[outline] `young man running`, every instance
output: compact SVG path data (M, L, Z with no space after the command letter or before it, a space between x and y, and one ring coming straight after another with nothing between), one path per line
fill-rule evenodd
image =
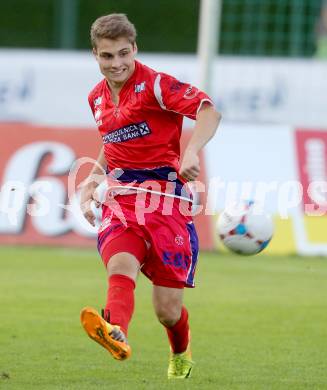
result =
M119 361L131 356L131 348L127 340L128 327L134 310L134 292L136 280L140 270L152 281L154 309L159 321L166 329L170 345L169 379L189 377L194 363L191 356L188 312L183 303L183 287L194 287L194 276L198 253L198 241L192 218L188 212L191 204L191 198L185 184L196 179L200 171L198 153L216 132L221 116L215 109L209 97L203 92L166 74L155 71L135 60L137 52L135 27L124 14L110 14L99 18L92 24L91 39L94 54L104 78L89 94L89 103L99 130L103 143L98 159L90 173L89 182L83 189L81 200L83 212L90 223L94 225L94 216L91 209L96 184L92 179L93 175L101 174L102 168L107 171L111 190L109 200L102 205L102 224L98 237L98 248L108 273L108 289L106 305L102 316L88 306L81 311L81 322L88 335L104 347ZM184 115L196 121L193 133L180 163L180 139Z

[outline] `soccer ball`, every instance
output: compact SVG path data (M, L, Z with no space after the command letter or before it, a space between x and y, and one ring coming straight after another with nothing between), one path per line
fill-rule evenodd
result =
M251 255L259 253L265 248L266 248L272 238L274 229L271 217L263 212L253 201L241 201L243 202L233 204L227 207L219 216L217 223L217 228L218 234L224 245L233 252L243 255Z

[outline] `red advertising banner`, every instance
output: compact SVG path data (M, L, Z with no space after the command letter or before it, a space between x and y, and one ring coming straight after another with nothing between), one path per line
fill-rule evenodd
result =
M0 128L2 142L0 150L0 181L1 185L0 200L0 243L15 245L23 244L32 245L47 245L77 247L90 247L95 246L96 231L91 229L84 219L82 228L80 222L70 211L71 206L68 200L68 176L77 159L84 157L96 160L101 144L101 140L95 129L41 127L19 123L1 123ZM200 214L195 219L200 241L200 248L208 250L213 249L213 232L210 217ZM91 162L82 166L78 174L76 184L85 179L91 167ZM201 165L202 169L199 181L205 183L205 162L201 155ZM182 149L189 138L191 132L183 132ZM205 193L200 193L200 203L204 203ZM78 209L77 198L74 209Z
M327 131L322 131L302 129L298 129L295 134L298 170L301 183L303 187L303 209L306 214L311 215L324 215L327 211Z

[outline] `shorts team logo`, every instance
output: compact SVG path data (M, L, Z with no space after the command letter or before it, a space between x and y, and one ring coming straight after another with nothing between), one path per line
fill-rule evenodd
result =
M184 243L183 237L179 235L178 234L175 238L175 243L180 246L182 246Z

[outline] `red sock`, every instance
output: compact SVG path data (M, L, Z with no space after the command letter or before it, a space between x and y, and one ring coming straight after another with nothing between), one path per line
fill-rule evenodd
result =
M188 315L188 311L183 305L181 313L181 316L178 322L174 326L169 328L167 326L166 329L169 340L173 353L180 353L184 352L187 348L189 340L189 332Z
M134 308L134 294L135 284L134 280L129 277L124 275L115 274L108 278L109 285L108 289L107 298L107 303L105 309L105 318L108 318L108 313L110 323L115 325L119 325L125 334L126 336L128 332L128 325L130 321L133 314Z

